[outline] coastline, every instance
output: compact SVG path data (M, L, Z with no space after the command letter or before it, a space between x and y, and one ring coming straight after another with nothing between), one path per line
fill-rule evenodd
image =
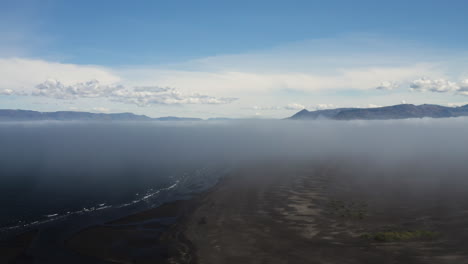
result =
M186 224L192 213L199 205L204 197L208 196L223 184L228 176L220 177L215 185L199 193L193 195L188 199L171 201L154 208L125 216L121 218L99 225L95 225L82 230L69 237L64 243L67 248L83 256L90 257L108 263L165 263L176 260L181 263L197 263L195 250L192 244L185 236ZM119 241L125 241L125 247L113 246Z
M197 198L196 205L193 209L176 228L195 250L185 252L184 256L191 254L196 263L233 263L413 263L467 263L468 251L463 245L468 237L466 220L468 205L465 194L450 194L444 189L415 196L416 189L401 189L401 180L396 177L391 185L382 178L359 180L363 175L348 174L349 166L335 162L305 162L275 161L252 164L239 168L209 192ZM192 263L176 256L171 258L169 263Z
M175 217L180 216L195 197L218 183L214 173L209 175L204 179L199 179L183 188L189 188L183 192L169 193L164 193L161 205L148 209L140 209L134 206L130 207L114 208L109 211L97 211L90 214L78 215L71 219L63 219L38 226L3 234L0 238L0 263L34 263L39 260L43 263L89 263L96 264L115 263L115 260L107 261L101 257L97 257L71 248L68 243L76 236L92 230L98 230L103 227L113 227L117 230L122 228L127 223L130 230L133 221L157 218L150 223L144 225L157 231L165 231L176 222ZM93 242L103 237L101 232L93 238ZM113 232L107 230L108 234ZM100 244L94 247L99 248Z
M212 187L186 200L179 200L99 225L95 225L76 233L65 241L65 245L88 263L284 263L464 263L468 257L468 252L463 246L468 236L463 230L468 230L465 221L468 211L466 196L439 194L415 196L414 191L401 189L398 185L392 186L376 177L375 182L365 181L365 185L359 181L359 175L348 175L344 172L350 168L337 162L275 162L251 163L234 170L222 178ZM454 204L460 207L453 211ZM399 190L398 196L393 195Z

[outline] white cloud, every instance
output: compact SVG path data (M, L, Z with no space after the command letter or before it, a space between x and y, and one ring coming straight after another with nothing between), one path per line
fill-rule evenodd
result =
M305 109L305 106L297 103L292 103L285 106L286 111L287 110L300 110Z
M122 83L122 78L111 69L90 65L79 65L50 62L42 60L37 60L13 58L0 58L0 95L31 95L56 99L101 98L107 98L113 101L134 104L141 106L156 104L228 104L238 99L230 96L209 96L205 94L192 92L197 90L188 85L184 91L175 88L143 87L127 88L117 83ZM133 87L132 81L127 83L129 87Z
M468 105L468 102L459 102L455 103L447 103L446 105L450 107L457 107L461 106Z
M281 107L264 107L254 106L249 109L258 110L299 110L306 109L306 107L300 104L294 103ZM330 109L343 108L343 106L339 106L334 104L318 104L310 107L309 109L313 111L314 110L323 110ZM382 105L374 104L369 104L362 106L363 105L346 106L344 107L365 108L375 108L382 107Z
M438 75L431 64L416 64L394 67L350 67L344 68L337 66L328 69L292 71L288 69L281 69L266 71L260 69L256 70L246 71L224 69L210 72L198 71L152 69L148 68L142 69L123 69L118 72L127 80L138 80L138 84L143 85L154 83L163 86L176 87L181 90L194 90L219 96L236 96L240 94L263 93L274 93L275 91L292 90L307 92L313 92L331 90L364 90L375 89L376 85L387 79L400 83L412 80L422 75Z
M462 81L459 86L460 86L457 92L457 93L461 95L468 96L468 79L466 79Z
M454 93L460 95L468 96L468 79L459 82L455 82L444 79L435 79L421 78L415 80L411 82L410 86L410 90L414 91L427 92L427 91L441 93L453 92Z
M183 93L174 88L164 87L141 87L127 88L122 85L102 85L99 81L95 80L68 85L65 85L58 80L50 79L36 86L36 88L31 95L59 99L99 98L108 98L113 101L144 106L159 104L227 104L237 100L237 98L215 97L199 94L191 94Z
M319 110L331 109L338 108L336 105L332 104L318 104L314 106L312 106L312 109Z
M251 107L247 108L250 109L258 111L268 111L275 110L273 111L280 110L300 110L305 109L305 106L301 104L297 103L290 103L290 104L283 106L259 106L255 105Z
M1 89L0 91L0 95L13 95L22 96L27 95L27 93L23 91L18 91L11 89Z
M2 89L4 90L0 90L0 95L11 95L15 92L11 89Z
M110 112L110 109L109 108L101 107L96 107L92 108L92 110L93 112L106 113Z
M124 87L120 85L104 85L100 84L98 80L93 80L85 82L82 82L70 85L65 85L59 81L54 79L50 79L46 81L37 85L36 84L36 88L32 93L32 95L37 96L41 96L58 99L68 99L89 98L108 97L113 95L113 93L119 90L124 89Z
M18 58L0 58L0 89L10 89L17 91L31 92L37 84L49 79L53 79L60 80L63 85L70 85L91 80L99 80L100 83L106 85L120 82L121 78L112 72L112 70L102 67L91 65L80 65L52 62L41 60Z
M194 93L190 94L181 92L174 88L148 87L137 87L133 89L124 89L118 90L112 93L112 100L120 102L135 104L139 106L144 106L158 104L163 104L167 105L174 104L228 104L237 100L237 98L227 97L216 97Z
M421 78L415 80L411 82L410 87L411 90L416 91L426 92L427 91L443 93L448 92L452 92L456 91L460 88L458 84L444 79L435 79Z
M255 105L251 107L248 107L248 109L257 110L283 110L284 108L285 107L275 106L259 106Z
M177 65L134 67L121 67L109 68L92 65L78 65L27 59L0 59L0 88L56 99L99 98L142 106L156 104L228 104L239 98L250 104L260 97L275 105L279 96L284 96L286 100L296 100L288 97L291 92L299 91L308 94L332 90L371 90L384 80L392 80L399 83L407 82L423 75L434 76L440 75L432 63L413 61L388 64L387 59L379 56L364 56L369 61L358 60L342 57L348 53L327 54L322 52L315 54L304 54L309 48L303 48L300 54L295 47L289 51L285 49L280 52L265 52L261 54L244 54L213 57L190 62L189 65ZM147 87L157 83L158 88L154 90L131 88L132 87ZM43 82L48 79L61 80L56 84ZM282 110L297 108L297 106L280 106ZM164 91L159 87L172 87ZM126 88L121 89L116 84L122 85ZM240 108L246 109L246 105L241 105ZM330 45L322 43L324 48ZM88 80L97 80L99 84ZM393 83L389 85L383 84L393 88Z
M380 85L375 88L378 90L393 90L398 88L400 86L397 83L389 81L385 81L380 84Z
M91 105L106 105L116 111L133 111L155 115L156 109L148 108L135 110L135 106L184 104L192 106L181 108L157 108L157 114L165 113L186 115L194 113L207 116L213 113L206 104L228 104L242 97L239 102L218 109L216 113L228 116L253 114L250 105L263 104L267 106L256 106L258 112L272 110L268 114L279 116L289 114L289 110L299 106L287 106L289 102L300 102L310 104L316 102L333 102L341 106L359 104L365 106L369 102L384 104L399 102L403 97L414 102L431 102L429 95L421 96L415 93L404 95L398 93L386 94L384 98L374 90L390 90L409 84L423 76L429 76L433 79L456 80L465 73L466 63L461 61L464 55L456 51L446 55L416 44L390 42L380 36L363 36L356 35L295 43L270 49L241 54L231 54L209 57L167 65L121 66L104 67L93 65L80 65L25 58L0 58L0 95L37 95L33 100L19 98L19 102L26 106L32 101L54 102L58 107L68 107L65 103L77 99L76 106L89 110ZM417 84L413 90L441 91L446 88L430 88L425 84ZM460 83L454 93L468 96L468 81L464 86ZM310 109L320 109L337 108L335 105L320 104ZM49 79L60 80L60 84L42 83ZM112 102L120 102L132 105L123 106ZM444 100L450 100L447 93ZM458 58L459 63L450 58ZM53 98L48 101L41 98Z

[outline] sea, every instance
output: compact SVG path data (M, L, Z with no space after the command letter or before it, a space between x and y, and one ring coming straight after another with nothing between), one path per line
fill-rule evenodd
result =
M221 176L225 174L229 166L219 159L215 160L206 152L207 136L197 137L198 129L189 122L185 124L140 122L101 123L91 122L41 122L14 122L0 123L0 216L0 236L55 224L59 222L73 222L76 227L93 224L97 221L105 221L157 206L171 200L186 199L214 185Z

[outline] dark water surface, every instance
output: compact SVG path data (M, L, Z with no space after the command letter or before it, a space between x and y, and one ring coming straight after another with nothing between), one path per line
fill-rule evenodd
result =
M104 211L117 211L124 212L151 207L159 204L170 196L182 196L210 185L218 175L220 166L197 154L195 148L196 142L190 142L190 129L176 129L172 126L158 125L147 123L111 123L105 124L72 122L60 123L34 122L32 123L18 123L0 124L0 233L22 229L62 219L92 214L101 216Z
M0 235L19 229L29 228L56 220L82 218L86 215L104 219L159 205L164 201L183 197L213 185L226 169L240 163L254 163L262 160L275 159L296 161L325 159L339 161L354 161L361 170L354 174L365 175L363 181L372 182L372 177L387 177L392 182L402 165L411 167L414 171L413 175L422 175L433 182L448 182L467 183L468 127L468 118L453 118L449 119L419 119L388 121L324 121L298 122L281 120L273 121L258 120L241 122L103 122L4 122L0 124ZM368 171L386 172L372 174Z

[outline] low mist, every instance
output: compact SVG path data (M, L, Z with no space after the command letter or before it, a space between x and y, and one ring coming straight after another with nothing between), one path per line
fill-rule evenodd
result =
M463 191L467 184L468 158L468 119L464 118L446 119L415 119L392 121L267 121L263 120L219 122L215 121L193 122L140 122L110 123L68 122L38 122L0 123L0 188L2 208L14 202L16 206L10 210L11 215L28 213L32 214L47 213L51 210L68 210L74 200L105 201L116 200L123 203L129 197L150 187L170 185L172 175L208 166L227 167L250 165L260 162L279 161L293 165L297 163L306 164L326 163L336 168L346 181L357 183L360 187L377 184L403 189L413 188L415 194L441 189L451 192Z

